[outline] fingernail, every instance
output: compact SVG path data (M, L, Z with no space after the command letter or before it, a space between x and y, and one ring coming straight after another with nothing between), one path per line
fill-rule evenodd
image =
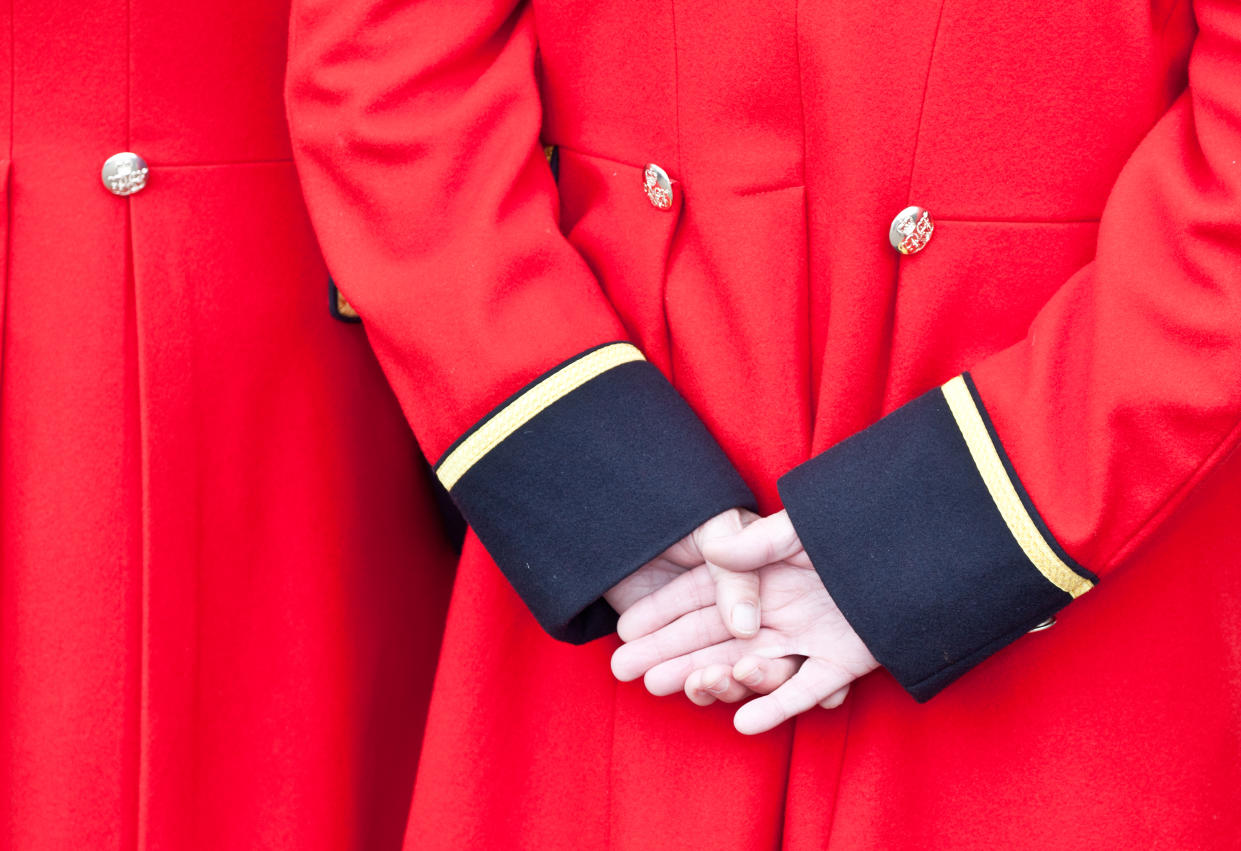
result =
M755 633L758 629L758 611L754 604L746 601L735 605L732 611L732 620L734 628L740 632L747 634Z
M706 684L706 688L713 693L720 693L725 691L727 685L726 678L720 677L713 681Z
M744 685L751 686L758 685L763 680L762 668L756 667L751 671L739 679Z

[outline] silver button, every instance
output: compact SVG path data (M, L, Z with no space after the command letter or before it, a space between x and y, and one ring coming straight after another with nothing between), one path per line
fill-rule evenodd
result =
M146 186L149 170L147 163L143 158L133 152L122 152L109 157L103 165L101 178L106 189L117 196L128 196L140 191Z
M1052 627L1056 624L1056 620L1054 616L1044 620L1028 631L1028 633L1034 633L1046 630Z
M673 204L673 189L671 180L665 171L654 163L646 165L644 172L644 190L651 204L660 210L669 210Z
M910 206L899 212L891 223L889 237L892 247L906 255L917 253L923 249L930 240L934 230L934 223L929 211L918 206Z

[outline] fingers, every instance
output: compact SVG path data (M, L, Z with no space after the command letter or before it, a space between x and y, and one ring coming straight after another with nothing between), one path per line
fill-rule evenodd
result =
M761 624L758 577L747 574L739 568L724 569L709 563L706 576L696 568L657 589L645 597L625 607L618 625L618 635L625 641L632 641L663 627L694 610L714 602L719 609L721 618L732 637L750 638L756 635ZM675 547L688 550L670 561L680 564L692 556L694 550L701 551L715 541L732 542L749 525L763 522L750 513L734 509L711 518ZM791 536L796 544L797 539L795 533Z
M750 695L750 690L732 679L729 666L720 664L711 666L705 669L692 672L685 684L685 695L698 706L707 706L717 700L728 703L734 703Z
M732 678L757 694L768 694L786 682L793 676L804 661L804 656L790 656L771 659L755 655L747 655L737 662L731 670Z
M687 697L697 705L706 706L716 701L735 703L754 694L767 694L787 681L798 670L805 657L793 656L770 659L751 655L745 657L731 668L723 664L716 664L692 672L687 679L684 687ZM847 687L839 693L842 699Z
M759 582L759 574L750 572L738 573L713 567L709 572L715 581L716 602L719 613L731 635L741 639L751 638L757 634L760 625Z
M751 735L768 731L789 719L828 700L847 687L854 677L843 670L814 657L808 659L790 679L770 694L757 698L741 707L734 716L734 725L740 733Z
M725 625L735 638L752 638L758 632L760 619L759 582L757 576L725 570L712 566L711 573L716 589L716 602ZM735 509L714 516L693 533L700 551L709 541L732 538L757 518L753 514Z
M716 608L712 606L686 614L667 626L625 644L614 652L611 664L614 675L622 682L630 681L658 666L700 650L728 641L731 637L723 623ZM689 666L666 694L680 690L691 670L707 666L694 664ZM728 659L726 663L730 665L736 660ZM726 661L712 659L709 663Z
M721 513L709 519L691 533L692 537L697 548L701 551L701 546L707 541L730 536L735 534L757 519L758 515L746 509L736 508Z
M714 664L734 665L743 657L758 653L773 658L788 655L783 648L772 645L761 631L758 637L749 640L731 639L658 664L648 670L643 680L648 692L658 696L672 694L682 689L687 679L695 669L704 669Z
M730 669L726 665L716 664L692 672L686 680L684 688L687 697L696 705L707 706L715 702L736 703L753 694L768 694L791 680L804 661L804 657L793 656L771 659L755 656L746 656ZM821 679L803 684L807 694L782 695L779 699L783 703L778 713L762 710L759 716L747 718L739 711L735 723L742 732L763 732L803 711L816 705L826 709L836 709L842 704L850 689L850 684L846 684L815 704L810 702L830 680ZM752 715L757 710L746 710L746 715Z
M825 709L834 709L842 705L850 690L850 686L846 686L835 692L827 698L819 703L819 706Z
M650 634L689 613L713 605L717 598L716 586L709 569L702 566L686 572L632 604L620 617L617 629L619 637L624 641L629 642Z
M730 571L742 572L755 570L765 565L792 557L802 551L800 540L785 510L772 515L756 520L735 534L705 540L702 545L702 552L708 563Z

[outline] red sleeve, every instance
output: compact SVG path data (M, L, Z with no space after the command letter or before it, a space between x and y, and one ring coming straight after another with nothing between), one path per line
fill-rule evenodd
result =
M587 266L559 232L556 188L538 142L541 114L534 74L535 45L530 7L512 0L426 0L411 4L375 0L294 0L286 97L295 157L314 224L335 282L358 312L415 433L472 526L539 619L554 635L578 641L610 630L612 614L598 595L713 514L753 499L704 426L660 374L632 345Z
M1194 5L1199 29L1190 58L1189 87L1137 148L1114 185L1102 216L1095 260L1062 286L1036 318L1025 339L789 473L780 489L813 562L844 612L877 657L916 698L927 699L977 662L1009 643L1122 567L1136 546L1175 511L1190 489L1237 446L1241 430L1241 7L1230 0L1203 0Z

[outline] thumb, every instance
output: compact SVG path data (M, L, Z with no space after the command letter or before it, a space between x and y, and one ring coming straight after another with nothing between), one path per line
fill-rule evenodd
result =
M755 572L735 572L708 565L715 582L716 602L721 617L728 630L734 637L743 639L754 638L760 627L759 574Z
M734 539L750 522L758 522L753 514L739 510L732 510L716 516L699 528L698 544L715 584L716 603L721 619L732 636L743 639L753 638L757 633L760 625L759 578L756 573L735 572L713 565L705 555L707 549L716 541L726 541Z
M713 538L702 543L702 552L705 559L712 567L735 572L749 572L772 563L788 559L801 552L802 544L785 510L757 520L732 534Z

